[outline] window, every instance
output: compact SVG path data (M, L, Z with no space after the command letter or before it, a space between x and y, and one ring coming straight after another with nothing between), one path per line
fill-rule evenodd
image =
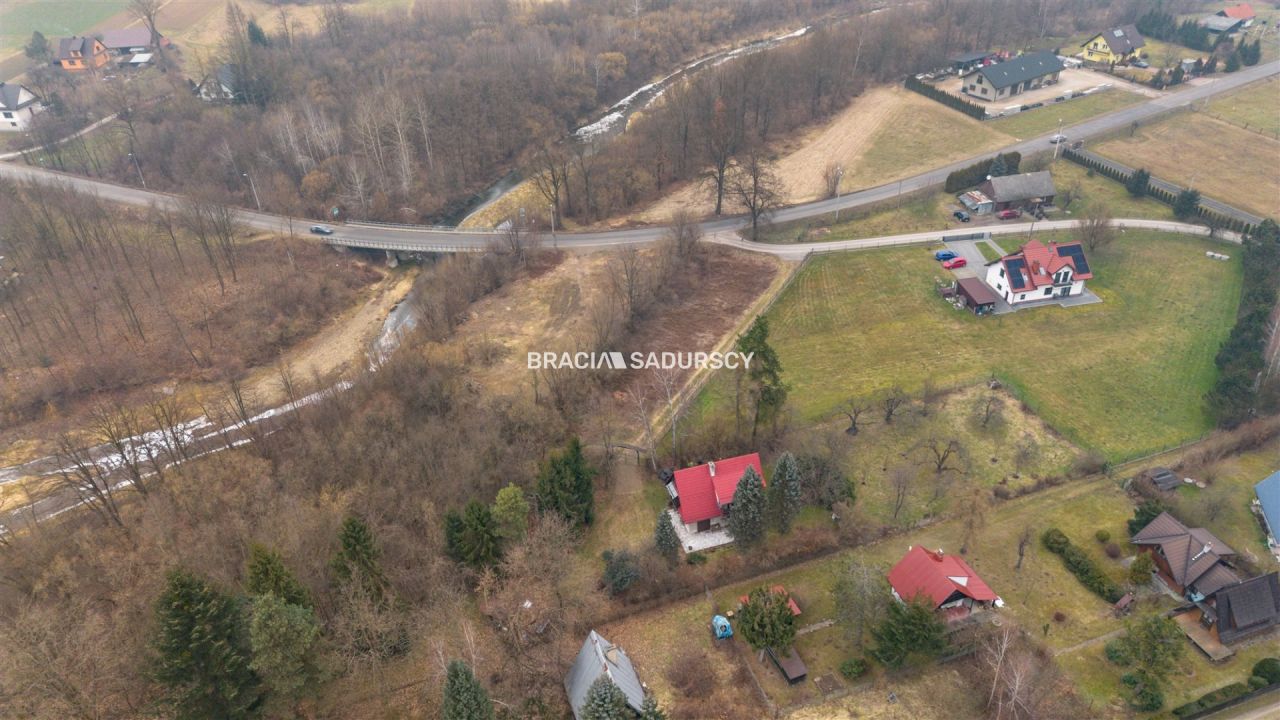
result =
M5 119L9 119L13 117L13 113L11 112L7 112L7 111L2 114Z
M1003 289L1001 284L999 283L996 284L996 289L997 291L1001 291Z
M1019 300L1025 300L1026 298L1026 297L1025 293L1019 295Z
M1005 271L1002 267L999 271L999 277L1004 278L1005 276Z
M1042 295L1046 296L1050 296L1052 293L1053 288L1049 287L1047 287Z

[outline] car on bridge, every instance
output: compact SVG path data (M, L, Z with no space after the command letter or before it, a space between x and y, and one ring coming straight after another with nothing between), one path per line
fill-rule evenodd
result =
M958 256L953 250L950 250L945 249L934 252L935 260L941 261L950 260Z
M310 231L312 234L323 235L334 235L334 230L332 227L324 225L314 225L310 227Z
M951 259L947 260L942 263L942 267L946 269L955 269L967 266L967 260L962 257L956 257Z

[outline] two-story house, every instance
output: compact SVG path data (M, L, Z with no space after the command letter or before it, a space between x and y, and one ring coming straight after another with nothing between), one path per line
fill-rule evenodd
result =
M1058 297L1068 297L1083 294L1086 280L1093 278L1080 242L1054 243L1047 244L1032 239L1017 252L1003 257L987 266L986 283L1010 305Z
M14 83L0 82L0 132L19 132L27 130L34 115L43 109L38 97L24 86Z
M1086 61L1105 64L1122 63L1136 58L1140 49L1145 46L1145 41L1133 24L1107 30L1096 35L1083 44L1083 56Z
M104 44L95 38L74 36L69 38L60 38L56 60L63 69L74 72L78 72L86 70L96 70L107 64L110 59L110 53Z

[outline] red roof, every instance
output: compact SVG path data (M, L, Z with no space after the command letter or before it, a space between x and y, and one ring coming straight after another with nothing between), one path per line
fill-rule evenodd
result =
M1223 16L1234 19L1247 20L1255 18L1255 12L1249 3L1242 3L1237 5L1226 8L1218 13Z
M788 605L793 616L800 616L802 612L794 598L788 595ZM773 585L769 590L775 594L787 594L785 587L781 585ZM749 602L749 595L744 595L740 597L740 602L743 606Z
M764 483L762 465L757 452L675 471L674 481L680 504L680 512L683 522L691 524L721 516L723 506L732 503L737 485L748 466L753 467Z
M1091 271L1081 272L1071 254L1061 254L1060 248L1078 248L1079 256L1083 258L1083 248L1079 242L1057 243L1051 242L1046 245L1038 240L1030 240L1018 251L1001 259L1007 274L1011 275L1016 271L1023 279L1023 287L1017 289L1018 293L1054 285L1053 275L1065 267L1071 268L1073 280L1087 280L1093 277ZM1024 261L1016 270L1010 268L1009 260L1020 260Z
M940 606L956 592L978 601L995 601L997 597L990 587L981 579L963 559L928 550L920 546L914 546L907 553L888 573L889 583L900 598L908 601L920 596L930 599L935 606Z

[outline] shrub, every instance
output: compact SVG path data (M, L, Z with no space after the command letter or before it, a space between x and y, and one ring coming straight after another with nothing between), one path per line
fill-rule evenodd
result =
M1042 543L1046 549L1056 554L1061 553L1063 549L1070 545L1070 541L1061 531L1056 528L1051 528L1042 535Z
M603 583L611 595L617 595L623 592L640 578L641 573L635 558L630 552L625 550L615 551L605 550L601 556L604 562Z
M1066 621L1067 616L1064 612L1060 611L1055 611L1052 617L1055 622L1061 623Z
M1213 708L1250 692L1252 688L1244 683L1236 682L1205 694L1193 701L1173 709L1172 713L1178 717L1186 717Z
M842 662L839 669L842 676L849 680L856 679L866 672L868 668L868 664L865 659L860 657L846 660Z
M717 689L717 675L706 654L699 650L685 649L674 658L666 674L668 680L676 691L685 698L693 698L709 695Z
M1061 531L1055 528L1051 528L1042 535L1042 542L1046 549L1059 555L1066 568L1088 589L1111 603L1117 602L1123 594L1118 586L1082 551L1073 545Z
M1122 640L1117 638L1107 642L1104 649L1105 655L1110 662L1119 666L1128 666L1132 661L1127 646Z
M1104 544L1110 541L1111 535L1109 531L1104 529L1099 529L1095 534L1095 538L1099 543Z
M1143 585L1151 581L1151 574L1155 568L1154 561L1149 553L1139 553L1129 568L1129 581L1135 585Z
M1254 675L1249 678L1248 685L1251 690L1256 690L1270 685L1269 681L1265 678L1260 676Z
M697 552L694 552L687 554L686 559L687 564L695 566L704 564L709 560L705 553Z
M1280 658L1272 657L1268 657L1257 662L1252 669L1252 675L1261 677L1268 681L1269 684L1280 684Z
M1115 543L1107 543L1105 546L1104 551L1107 556L1112 559L1117 559L1121 557L1122 551L1121 547Z

